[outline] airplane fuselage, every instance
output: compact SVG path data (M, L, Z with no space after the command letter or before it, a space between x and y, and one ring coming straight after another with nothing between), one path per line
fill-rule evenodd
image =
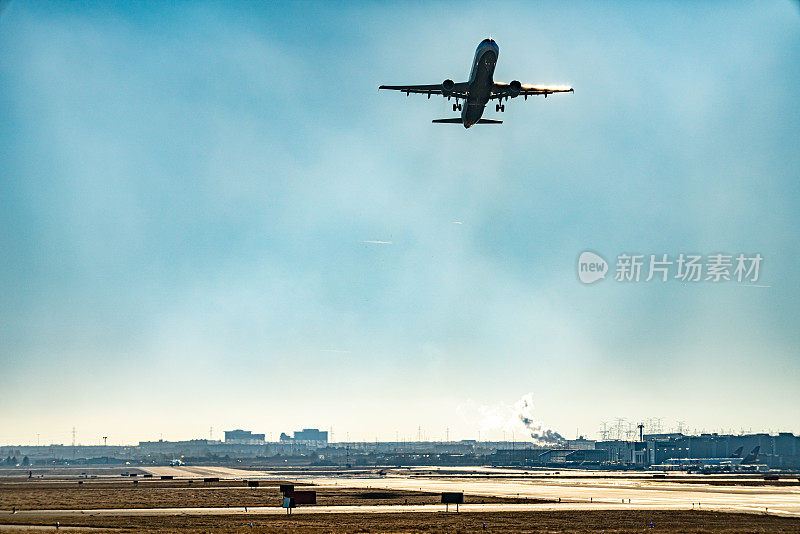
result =
M466 129L478 122L491 96L494 83L493 76L499 53L499 46L492 39L485 39L477 47L468 83L467 97L461 113L461 119Z
M403 92L407 96L413 93L427 95L428 99L433 95L440 95L449 100L455 99L452 108L454 112L459 111L460 116L432 120L432 123L447 124L460 124L466 128L479 124L503 124L502 120L482 117L486 105L492 100L496 101L495 112L505 112L504 102L522 96L526 101L529 96L542 95L545 99L549 94L573 92L572 87L565 85L524 84L517 80L506 83L494 81L494 73L499 54L499 47L493 39L484 39L477 47L468 80L461 82L455 82L449 78L438 84L380 85L379 90L391 90Z

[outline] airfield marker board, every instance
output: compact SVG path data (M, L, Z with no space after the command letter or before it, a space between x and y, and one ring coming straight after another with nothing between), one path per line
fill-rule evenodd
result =
M449 504L456 504L456 513L459 513L458 506L459 504L463 504L463 492L443 492L441 498L441 502L446 505L446 512L449 511Z
M316 504L316 491L306 490L301 491L290 491L285 493L284 496L287 497L292 498L296 504Z

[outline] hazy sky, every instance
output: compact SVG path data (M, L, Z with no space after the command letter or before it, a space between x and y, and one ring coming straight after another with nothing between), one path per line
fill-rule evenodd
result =
M333 428L336 440L416 438L419 426L428 438L500 438L503 424L491 420L527 393L533 393L536 416L565 435L596 434L601 421L662 417L666 427L682 420L688 429L800 431L800 104L800 7L792 2L527 3L297 3L55 3L14 1L0 15L0 443L69 442L73 425L83 443L202 437L239 427L272 434L307 427ZM380 83L435 83L466 80L476 45L488 35L501 46L496 80L572 84L576 93L508 102L502 126L431 125L432 118L454 116L447 100L377 91ZM588 248L613 262L619 253L762 254L760 287L736 283L579 283L575 261Z

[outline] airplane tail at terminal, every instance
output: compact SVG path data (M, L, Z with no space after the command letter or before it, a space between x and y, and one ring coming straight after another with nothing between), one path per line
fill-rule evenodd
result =
M738 447L730 457L733 458L741 458L743 450L743 447Z
M460 118L447 118L443 119L435 119L431 121L434 123L444 123L463 124L463 120ZM487 119L482 118L477 121L477 124L502 124L503 120Z
M760 450L760 446L756 446L741 462L742 465L752 464L756 462Z

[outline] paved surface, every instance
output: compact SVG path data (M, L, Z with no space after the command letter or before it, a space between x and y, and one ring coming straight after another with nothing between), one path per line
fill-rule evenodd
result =
M693 509L768 513L800 518L800 486L716 486L708 484L709 478L697 475L697 482L673 482L653 478L651 473L607 473L579 471L565 472L547 477L535 477L541 473L509 469L501 470L477 468L470 474L465 468L453 469L421 468L409 470L391 470L387 476L349 476L345 473L337 476L317 476L310 474L291 475L282 471L258 471L221 467L147 467L156 476L164 474L179 477L215 476L237 479L278 478L332 487L440 492L445 491L462 491L469 495L562 500L553 504L517 504L463 505L461 511L620 509ZM301 513L406 512L435 511L442 507L422 506L378 506L331 507L319 506L298 509ZM262 513L272 513L266 509L255 509ZM197 513L215 513L198 509ZM230 509L223 509L222 513L229 513Z

